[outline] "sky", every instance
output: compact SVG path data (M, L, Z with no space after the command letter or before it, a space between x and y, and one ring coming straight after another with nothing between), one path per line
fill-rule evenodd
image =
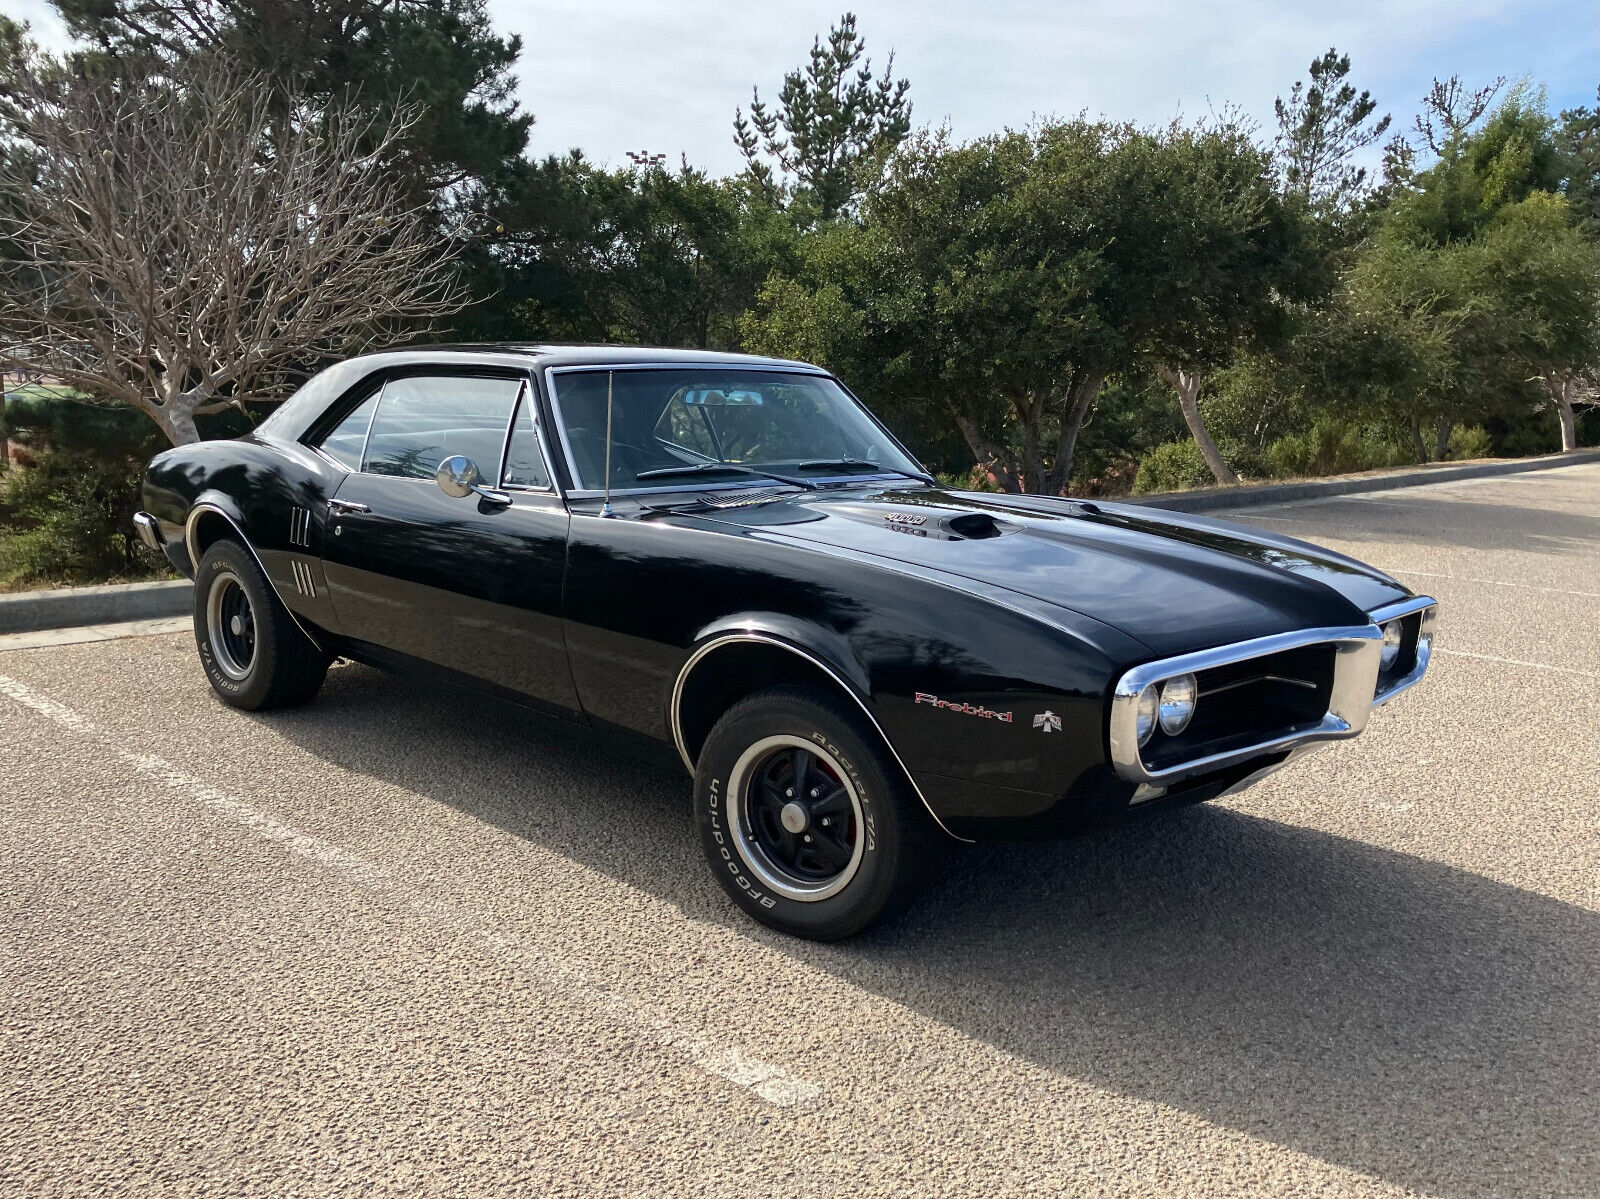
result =
M1371 91L1396 128L1408 127L1433 76L1459 73L1468 84L1526 76L1547 87L1551 110L1595 103L1600 64L1600 7L1592 0L1210 0L1130 0L1101 4L1072 0L853 0L859 27L878 66L893 50L896 72L910 80L915 124L947 124L962 138L1082 110L1149 124L1234 104L1270 128L1273 100L1303 76L1311 59L1332 45L1352 56L1354 82ZM705 0L489 0L497 29L523 37L518 92L523 108L536 116L529 149L538 156L579 146L591 160L625 166L627 151L661 153L720 174L741 166L730 132L734 107L748 102L753 83L769 98L850 0L771 0L754 4ZM46 0L0 0L0 11L29 20L45 45L64 44Z

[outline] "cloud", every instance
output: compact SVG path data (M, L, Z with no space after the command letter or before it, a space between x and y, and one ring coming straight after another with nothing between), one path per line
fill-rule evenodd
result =
M910 78L917 121L936 124L948 120L958 137L973 136L1049 114L1068 115L1083 110L1151 123L1236 102L1260 121L1271 122L1273 99L1304 74L1310 59L1333 44L1352 55L1357 85L1371 90L1399 128L1407 125L1432 77L1459 72L1470 81L1527 74L1549 84L1554 107L1594 102L1596 21L1591 0L1344 0L1336 5L1233 0L1202 4L1149 0L1105 4L953 0L864 0L851 6L877 63L893 48L897 71ZM498 27L524 35L520 96L537 118L533 147L542 154L580 145L592 158L618 163L626 150L647 149L723 172L738 166L729 126L735 105L747 103L753 83L769 97L846 4L789 0L753 5L687 0L668 5L646 0L605 4L491 0Z
M539 155L580 147L593 159L619 165L628 150L647 150L723 173L740 166L730 133L733 109L748 102L752 84L770 97L842 10L852 8L878 66L894 51L896 71L908 78L918 123L949 123L958 137L972 137L1043 115L1068 115L1085 110L1149 124L1234 103L1268 126L1274 98L1303 76L1310 59L1333 44L1352 56L1356 86L1370 89L1399 129L1406 128L1432 77L1459 73L1472 85L1501 74L1546 83L1553 109L1595 102L1597 21L1593 0L1341 0L1337 4L1265 0L1124 0L1097 4L1074 0L771 0L756 5L717 0L488 0L496 27L524 38L517 94L537 119L531 145ZM8 0L10 15L32 22L36 38L54 49L65 45L65 33L46 0Z

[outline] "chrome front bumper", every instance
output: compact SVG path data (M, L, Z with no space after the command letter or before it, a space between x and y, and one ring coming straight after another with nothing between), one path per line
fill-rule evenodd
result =
M1438 601L1423 595L1372 611L1368 625L1309 629L1250 640L1148 663L1125 672L1114 689L1110 711L1108 737L1111 762L1120 778L1150 786L1165 786L1258 757L1320 742L1349 739L1364 730L1372 709L1415 685L1425 674L1430 656ZM1145 767L1137 737L1137 699L1146 686L1162 680L1320 643L1336 646L1333 684L1327 711L1320 720L1293 727L1256 743L1154 769ZM1379 691L1383 633L1382 623L1421 612L1413 669Z

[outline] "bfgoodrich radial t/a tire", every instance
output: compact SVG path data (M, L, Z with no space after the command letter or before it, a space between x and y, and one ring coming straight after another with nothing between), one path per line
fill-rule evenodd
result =
M777 687L754 694L731 708L714 726L699 757L695 786L697 821L707 859L722 886L741 908L760 922L795 935L826 941L850 936L911 897L919 845L928 834L927 819L874 729L826 693L794 687Z
M225 539L214 543L202 558L195 575L194 602L194 632L201 662L212 688L225 703L241 709L255 710L286 706L306 701L320 688L331 659L310 642L276 596L252 554L239 543Z

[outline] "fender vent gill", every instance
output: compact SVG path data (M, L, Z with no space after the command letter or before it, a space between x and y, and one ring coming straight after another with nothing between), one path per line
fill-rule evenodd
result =
M316 598L317 592L315 581L310 565L294 558L290 564L297 591L302 595L308 598Z

